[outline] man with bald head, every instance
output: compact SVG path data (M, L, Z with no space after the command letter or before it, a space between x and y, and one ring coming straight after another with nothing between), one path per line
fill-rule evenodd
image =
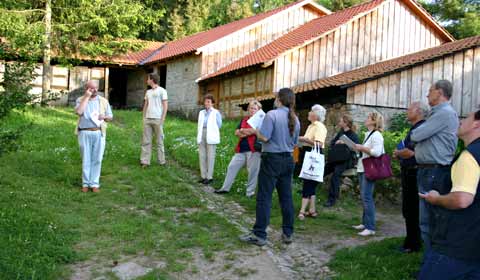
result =
M405 220L406 234L403 244L400 248L401 252L407 253L414 252L418 252L421 248L422 243L419 222L419 204L417 178L417 173L418 169L415 157L415 144L411 140L411 132L424 123L429 113L429 109L428 105L420 101L412 102L407 111L407 119L412 125L404 140L398 145L394 152L394 156L400 160L401 172L402 200L402 213Z
M78 133L78 138L82 160L82 192L88 192L90 188L94 192L98 192L100 185L99 178L100 180L101 166L105 147L106 131L106 122L112 121L113 115L108 100L102 97L97 94L98 86L95 81L89 81L86 83L84 95L77 99L76 104L75 111L79 118L77 129Z

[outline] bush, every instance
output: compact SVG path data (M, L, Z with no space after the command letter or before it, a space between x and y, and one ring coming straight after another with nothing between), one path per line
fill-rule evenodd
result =
M23 109L28 103L32 101L32 97L29 93L32 87L30 83L35 77L34 70L36 65L32 62L8 62L5 66L4 80L0 84L0 119L2 119L8 115L13 109Z

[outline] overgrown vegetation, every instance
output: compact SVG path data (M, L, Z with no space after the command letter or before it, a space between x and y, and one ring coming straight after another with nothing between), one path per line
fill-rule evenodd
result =
M141 117L138 112L114 112L116 121L109 129L106 152L103 164L101 193L80 193L81 175L81 163L77 140L73 132L76 119L71 109L38 109L21 112L15 111L5 119L5 129L17 129L28 123L33 125L20 137L21 147L14 153L7 153L0 157L0 184L2 188L0 195L0 243L4 245L0 251L0 279L67 279L71 273L69 264L95 259L92 269L102 273L102 269L110 267L114 261L119 261L126 257L143 255L166 263L165 268L157 270L150 275L171 275L192 267L192 256L198 252L206 259L212 259L217 251L232 250L240 245L235 237L240 234L224 217L208 210L202 201L191 193L191 179L185 176L183 171L172 166L165 168L155 166L146 170L141 169L138 163L141 135L140 121Z
M399 250L399 245L403 241L399 238L392 238L381 241L370 243L366 245L353 248L342 249L336 253L334 259L329 263L329 267L333 269L337 274L333 279L344 280L361 280L380 279L384 280L403 279L412 279L414 273L418 271L422 255L422 253L403 254Z
M240 233L219 213L213 212L192 191L197 179L186 174L184 168L178 168L174 161L193 170L198 170L198 155L195 140L196 122L169 117L165 125L168 164L166 168L154 165L147 169L141 169L138 163L142 130L141 113L132 111L114 111L114 123L109 128L107 147L103 163L101 194L79 193L81 165L77 141L73 133L76 119L71 109L37 109L28 109L23 113L16 111L6 118L6 129L13 129L32 123L19 140L20 147L17 152L4 154L0 159L0 184L4 190L0 195L0 242L7 245L0 250L0 279L64 279L69 277L73 265L85 264L92 260L97 264L91 268L100 276L116 261L140 255L164 262L166 266L150 273L143 279L167 279L187 269L193 273L200 268L191 268L193 258L199 251L206 260L213 260L217 252L232 251L239 248L237 237ZM403 279L404 273L392 278L397 267L415 265L417 257L398 255L392 248L401 242L398 240L369 245L352 251L341 251L332 263L341 279L349 279L367 267L378 274L373 279ZM326 199L325 187L318 190L319 217L301 222L296 219L296 232L308 235L334 235L350 238L356 234L349 227L359 221L361 209L358 199L348 193L342 195L338 205L333 209L324 209L320 206ZM238 121L226 120L222 129L222 142L218 147L214 187L220 187L237 140L233 133ZM246 208L248 216L254 217L255 200L245 197L246 173L242 170L230 193L226 195L226 203L231 200L238 202ZM273 195L272 226L280 229L281 219L277 196ZM301 186L297 181L294 187L295 210L299 209L300 196L297 192ZM357 263L351 256L368 256ZM374 274L364 272L366 279ZM381 206L380 211L392 211ZM379 260L389 259L380 265Z

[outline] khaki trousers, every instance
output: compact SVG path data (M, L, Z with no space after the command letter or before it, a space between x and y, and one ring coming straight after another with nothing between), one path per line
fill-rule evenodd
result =
M141 150L141 157L140 159L142 164L150 165L152 150L153 134L156 138L157 150L157 159L159 164L165 164L165 156L163 138L164 138L163 131L163 124L161 119L144 119L143 132L143 136Z
M239 171L246 165L248 173L248 180L246 192L246 196L251 196L255 194L260 167L261 159L261 153L257 152L244 152L242 153L235 153L235 154L230 162L228 167L226 176L221 190L230 191L230 190Z
M201 176L204 179L213 179L213 174L215 161L216 149L216 145L207 144L206 138L206 134L207 132L206 128L203 128L202 136L202 140L200 144L199 145L199 157Z

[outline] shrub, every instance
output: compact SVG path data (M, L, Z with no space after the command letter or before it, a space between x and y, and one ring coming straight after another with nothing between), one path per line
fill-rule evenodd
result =
M30 83L35 77L34 70L36 65L32 62L8 62L5 66L4 80L0 84L0 119L2 119L8 115L13 109L23 109L28 103L32 101L32 97L29 93L32 87Z

